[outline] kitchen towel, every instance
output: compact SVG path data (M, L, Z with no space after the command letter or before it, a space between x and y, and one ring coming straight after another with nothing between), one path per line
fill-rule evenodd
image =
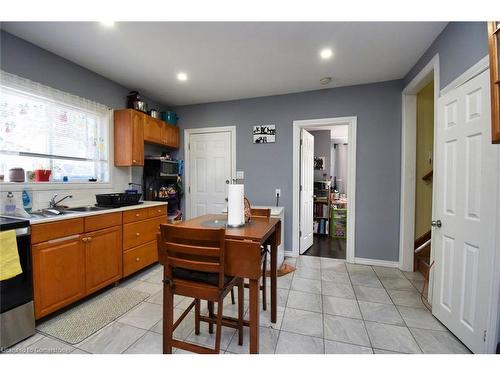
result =
M229 227L236 227L243 226L245 222L244 217L244 184L228 184L228 219L227 223Z
M0 232L0 281L6 280L14 277L22 273L22 269L20 264L16 236L16 232L13 230L6 231Z

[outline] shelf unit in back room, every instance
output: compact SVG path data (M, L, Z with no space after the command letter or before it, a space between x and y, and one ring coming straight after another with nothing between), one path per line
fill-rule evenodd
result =
M330 218L331 196L330 190L331 186L331 181L314 181L314 195L313 218L313 233L328 236L330 231Z

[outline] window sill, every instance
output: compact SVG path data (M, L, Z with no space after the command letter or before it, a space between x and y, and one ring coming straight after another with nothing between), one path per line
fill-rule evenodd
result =
M76 189L81 190L104 189L108 189L112 188L111 182L0 182L0 191L21 191L26 188L36 191L66 190L72 190Z

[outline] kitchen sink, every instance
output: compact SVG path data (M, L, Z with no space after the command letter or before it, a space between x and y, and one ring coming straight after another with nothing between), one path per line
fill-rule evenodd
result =
M46 209L41 209L36 211L32 211L30 214L31 219L32 218L40 218L53 217L63 215L64 215L71 212L65 209L58 209L48 208Z
M104 207L90 206L82 206L80 207L75 207L67 209L67 211L76 212L88 212L99 211L109 209Z

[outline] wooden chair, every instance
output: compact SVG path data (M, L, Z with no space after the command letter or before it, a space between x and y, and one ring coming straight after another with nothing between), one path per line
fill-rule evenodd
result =
M238 321L237 326L239 337L239 345L243 344L243 280L239 278L226 276L224 259L225 253L225 230L208 228L185 228L174 225L162 224L160 228L161 233L157 234L159 258L159 262L164 266L163 341L163 354L171 354L174 347L202 354L218 354L220 350L224 297L237 285L239 293L238 300ZM195 306L195 334L200 334L200 300L207 300L211 308L209 317L203 320L209 322L209 330L212 334L214 321L216 325L215 345L214 349L174 339L173 332ZM173 318L174 306L173 302L174 294L194 298L194 300L178 319L174 322ZM217 315L213 316L213 305L217 302Z
M260 288L262 292L262 300L263 310L267 310L267 279L266 275L267 267L267 257L269 252L267 248L263 247L262 250L262 284ZM259 217L270 218L271 209L258 208L250 208L250 219ZM236 304L235 303L234 289L231 289L231 296L232 304ZM247 289L250 285L246 283L244 285Z

